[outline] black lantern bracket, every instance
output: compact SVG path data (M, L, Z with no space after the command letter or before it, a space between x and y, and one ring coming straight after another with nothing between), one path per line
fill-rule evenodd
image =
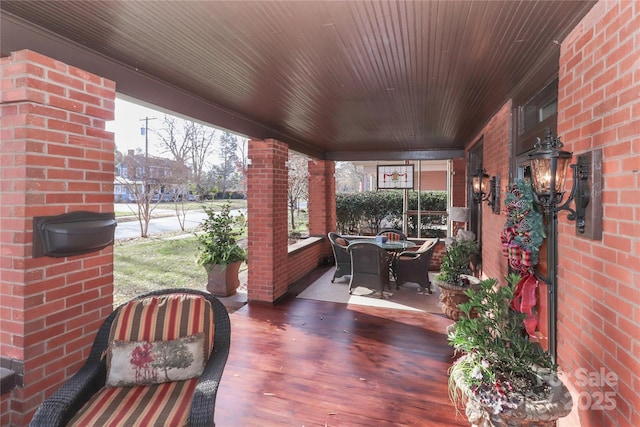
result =
M499 195L500 191L499 176L494 176L490 178L484 169L485 168L480 168L472 177L472 187L473 199L476 204L486 201L491 208L493 213L500 213L499 202Z

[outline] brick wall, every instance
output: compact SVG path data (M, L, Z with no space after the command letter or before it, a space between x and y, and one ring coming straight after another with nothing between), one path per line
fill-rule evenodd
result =
M326 249L328 238L324 238L322 240L289 253L287 260L288 273L287 278L287 284L290 285L304 277L319 266L322 259L331 255Z
M559 362L565 371L574 396L574 412L560 425L603 426L640 426L640 281L640 55L640 3L625 1L600 1L562 43L559 76L559 104L558 133L568 150L577 155L596 148L603 149L603 237L596 241L575 236L574 224L566 220L566 214L559 214L559 339L558 348ZM585 380L585 374L591 375L590 381Z
M505 161L508 156L511 137L511 111L512 105L510 100L491 119L476 139L483 139L483 166L490 177L500 175L500 214L494 214L486 201L481 203L482 215L482 234L481 239L483 247L482 260L482 268L484 276L498 279L502 281L507 272L507 265L506 258L502 255L500 235L506 219L504 207L504 193L509 183L509 162ZM505 153L504 157L493 153Z
M75 211L113 212L114 144L113 135L105 130L105 121L113 119L115 86L112 82L31 51L18 51L0 60L2 97L1 112L1 145L0 256L0 356L22 362L24 367L24 386L2 396L1 425L26 425L38 405L68 377L79 369L89 352L95 333L102 321L112 309L113 279L113 254L112 246L98 252L66 258L32 257L33 217L55 215Z

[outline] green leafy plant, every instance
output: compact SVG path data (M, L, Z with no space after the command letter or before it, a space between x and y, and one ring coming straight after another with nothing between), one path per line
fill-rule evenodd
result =
M469 281L465 279L462 275L471 275L472 272L470 267L471 263L478 254L478 246L473 237L463 233L459 233L456 237L452 238L447 247L446 252L441 263L440 273L436 277L437 280L454 286L465 287L469 286Z
M504 286L497 286L497 279L488 279L481 282L478 289L470 289L466 291L469 301L458 306L466 315L461 317L448 337L450 345L454 347L456 354L464 354L454 362L450 372L449 390L453 403L458 403L464 398L456 383L461 381L468 387L468 391L484 406L490 408L493 413L499 413L503 410L516 408L526 399L539 399L549 393L548 382L541 377L541 371L548 375L555 375L557 369L550 356L536 343L531 341L524 330L525 315L512 309L510 305L514 295L515 287L521 278L519 274L511 274L506 277L508 284Z
M213 208L205 206L204 210L207 216L201 227L201 232L196 234L198 241L198 263L203 266L209 271L215 265L220 265L225 266L234 262L247 260L247 251L237 244L237 237L241 235L246 223L244 215L232 215L230 209L230 203L225 203L220 212L216 212Z

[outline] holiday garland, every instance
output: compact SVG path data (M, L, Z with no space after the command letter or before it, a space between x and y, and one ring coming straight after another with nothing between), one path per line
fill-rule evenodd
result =
M506 213L507 217L501 236L504 255L508 257L512 268L522 273L528 272L538 263L539 249L545 237L542 215L537 209L534 199L533 190L529 181L517 179L510 187L505 196Z
M537 209L534 199L533 190L529 181L519 179L514 182L506 193L505 200L507 218L501 236L504 255L508 257L510 266L521 274L521 279L517 285L511 305L516 310L526 314L525 327L528 334L535 339L535 331L537 324L537 315L535 311L536 301L536 291L538 283L533 270L538 261L540 247L545 237L545 232L542 215Z

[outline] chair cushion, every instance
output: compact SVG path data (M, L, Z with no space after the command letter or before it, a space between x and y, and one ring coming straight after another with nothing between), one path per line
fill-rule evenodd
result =
M132 362L133 357L139 357L152 348L160 350L172 347L190 348L194 355L188 374L179 376L173 375L169 378L178 379L190 378L195 371L199 375L211 352L214 332L212 305L202 296L189 294L170 294L161 296L153 296L131 301L122 306L111 327L107 355L107 384L113 386L120 384L132 385L153 382L154 375L141 375L141 371L149 372L151 370L159 371L158 367L163 364L161 359L143 365L138 362ZM173 366L184 366L188 359L183 357L182 360L170 359L165 360ZM156 375L156 379L166 380L166 375Z
M115 387L134 386L184 380L200 376L204 369L208 355L208 352L204 345L204 333L200 333L190 336L168 341L149 342L145 341L114 341L110 347L110 363L106 383L106 387Z
M418 252L424 251L428 249L434 243L433 240L426 240L420 247L418 250Z
M184 381L177 381L147 386L127 387L103 388L96 393L92 397L71 420L68 426L79 427L93 426L110 427L120 426L124 427L173 426L179 427L187 425L192 399L197 382L196 378Z
M343 238L336 238L335 241L335 243L341 246L348 246L348 242Z

